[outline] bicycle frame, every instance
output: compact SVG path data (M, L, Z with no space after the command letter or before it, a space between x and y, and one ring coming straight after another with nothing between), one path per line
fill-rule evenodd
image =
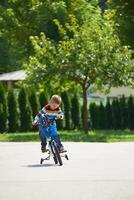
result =
M40 163L41 164L42 164L44 160L49 160L51 156L53 157L55 164L58 164L58 162L60 166L63 165L63 164L59 150L57 142L54 140L53 136L49 134L49 131L47 135L46 133L46 137L48 146L48 156L45 158L41 158ZM42 123L38 123L38 126L44 127L45 128ZM68 161L68 157L67 154L64 154L64 156Z
M50 136L50 138L47 138L48 146L48 156L45 158L41 158L40 163L41 164L42 164L44 160L49 160L51 156L53 157L55 164L58 164L59 162L59 165L63 165L63 162L62 162L60 154L58 149L57 144L54 139L53 140Z

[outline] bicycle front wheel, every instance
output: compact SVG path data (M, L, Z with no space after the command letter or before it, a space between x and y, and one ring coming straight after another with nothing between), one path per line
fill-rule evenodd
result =
M50 144L51 148L52 154L55 164L58 164L58 162L57 158L53 144Z
M63 164L59 151L56 143L54 142L53 141L54 151L55 149L55 154L60 166L63 165Z

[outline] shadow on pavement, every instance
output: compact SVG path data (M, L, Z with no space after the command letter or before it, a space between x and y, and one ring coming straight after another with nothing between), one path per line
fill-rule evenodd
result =
M31 165L26 165L21 167L25 167L33 168L46 167L55 167L59 165L51 164L41 164L43 165L39 164L33 164Z

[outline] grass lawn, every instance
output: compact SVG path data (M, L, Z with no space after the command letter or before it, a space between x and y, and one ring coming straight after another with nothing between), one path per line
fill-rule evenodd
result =
M134 131L124 131L106 130L98 131L100 130L96 131L89 131L89 133L87 135L79 131L60 131L61 139L62 141L85 142L111 142L130 141L134 141ZM38 132L31 132L27 133L8 133L0 134L0 142L28 142L39 141L39 139Z

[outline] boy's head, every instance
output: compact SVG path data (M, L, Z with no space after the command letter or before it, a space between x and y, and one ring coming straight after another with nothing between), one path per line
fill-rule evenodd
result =
M57 108L58 108L61 103L61 97L58 95L53 95L50 100L49 103L49 105L51 106L51 110L52 108L53 110Z

